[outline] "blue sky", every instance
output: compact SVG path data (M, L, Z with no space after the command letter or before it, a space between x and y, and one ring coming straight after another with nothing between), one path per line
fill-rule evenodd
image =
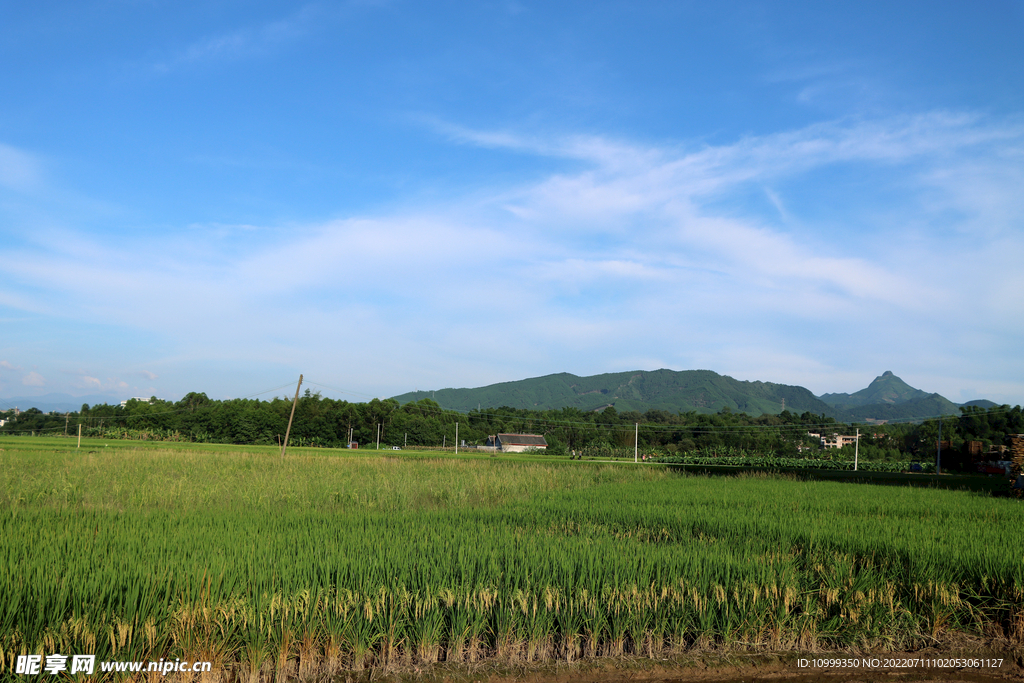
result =
M216 398L250 395L294 381L300 372L330 395L358 401L418 389L475 386L565 371L583 375L639 369L709 369L741 379L799 384L819 393L859 390L885 370L952 400L1024 401L1024 2L370 2L163 2L159 0L5 3L0 13L0 397L46 394L165 397L201 390Z

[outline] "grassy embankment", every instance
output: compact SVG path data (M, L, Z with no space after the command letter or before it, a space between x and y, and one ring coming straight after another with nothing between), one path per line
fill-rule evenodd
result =
M18 653L96 653L101 660L207 659L251 678L490 659L512 663L624 654L655 656L696 646L910 648L959 632L1024 637L1024 505L961 491L857 485L766 476L694 477L662 468L493 458L472 454L458 459L406 452L291 450L285 460L272 448L92 442L75 451L72 440L2 439L0 443L0 647L7 672Z

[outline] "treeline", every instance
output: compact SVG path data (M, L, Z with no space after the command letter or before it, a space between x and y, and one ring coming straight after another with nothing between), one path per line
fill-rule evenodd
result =
M402 405L395 399L374 399L364 404L332 399L307 390L297 403L290 443L300 446L343 447L351 440L363 447L417 446L434 447L486 443L487 436L499 433L544 434L549 445L548 452L584 455L631 455L635 444L646 453L769 454L781 457L804 457L821 446L816 433L829 438L835 433L851 435L860 430L859 456L866 460L904 460L933 455L940 434L953 450L965 450L966 442L980 441L984 450L1006 444L1008 434L1024 433L1022 407L961 408L961 415L915 423L849 425L822 414L788 412L754 417L725 408L714 414L658 410L619 412L612 406L598 413L572 408L539 411L504 407L463 413L444 409L430 398ZM292 405L292 398L212 400L202 393L190 393L177 402L131 400L125 405L83 405L80 411L61 415L30 409L15 417L10 410L0 433L77 435L80 424L83 436L235 444L278 444L284 438ZM832 458L846 458L853 447L825 452Z

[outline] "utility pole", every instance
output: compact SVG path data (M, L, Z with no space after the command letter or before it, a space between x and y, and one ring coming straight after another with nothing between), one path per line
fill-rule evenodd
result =
M458 422L456 422L455 437L455 454L457 455L459 443L458 440Z
M936 466L936 474L941 474L941 437L942 421L941 416L938 421L938 439L937 443Z
M81 440L81 430L82 426L80 422L78 425L78 443L77 448L81 449L80 448Z
M405 433L404 436L404 444L403 448L407 448L407 433Z
M859 429L858 427L856 432L855 449L855 466L854 471L858 470L859 441Z
M634 460L636 464L638 461L638 423L635 423L635 439Z
M379 450L380 436L380 423L377 423L377 434L376 445L376 449Z
M298 382L295 396L287 428L284 442L282 448L281 457L284 458L286 451L289 439L295 411L303 378L301 373Z
M68 421L69 417L69 413L66 413L66 418L64 434L65 438L67 435Z

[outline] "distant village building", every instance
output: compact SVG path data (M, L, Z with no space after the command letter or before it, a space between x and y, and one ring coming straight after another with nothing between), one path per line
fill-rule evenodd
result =
M847 446L851 446L855 444L857 440L857 436L841 435L837 433L833 433L831 437L817 433L808 432L807 435L813 438L818 438L820 443L821 448L841 448Z
M121 401L119 405L123 408L126 407L129 401L136 401L144 403L151 404L154 402L154 397L133 397L126 400ZM156 401L164 401L165 399L155 398Z
M529 449L546 450L547 444L545 437L542 435L528 434L498 434L488 436L486 447L492 448L504 452L523 452Z

